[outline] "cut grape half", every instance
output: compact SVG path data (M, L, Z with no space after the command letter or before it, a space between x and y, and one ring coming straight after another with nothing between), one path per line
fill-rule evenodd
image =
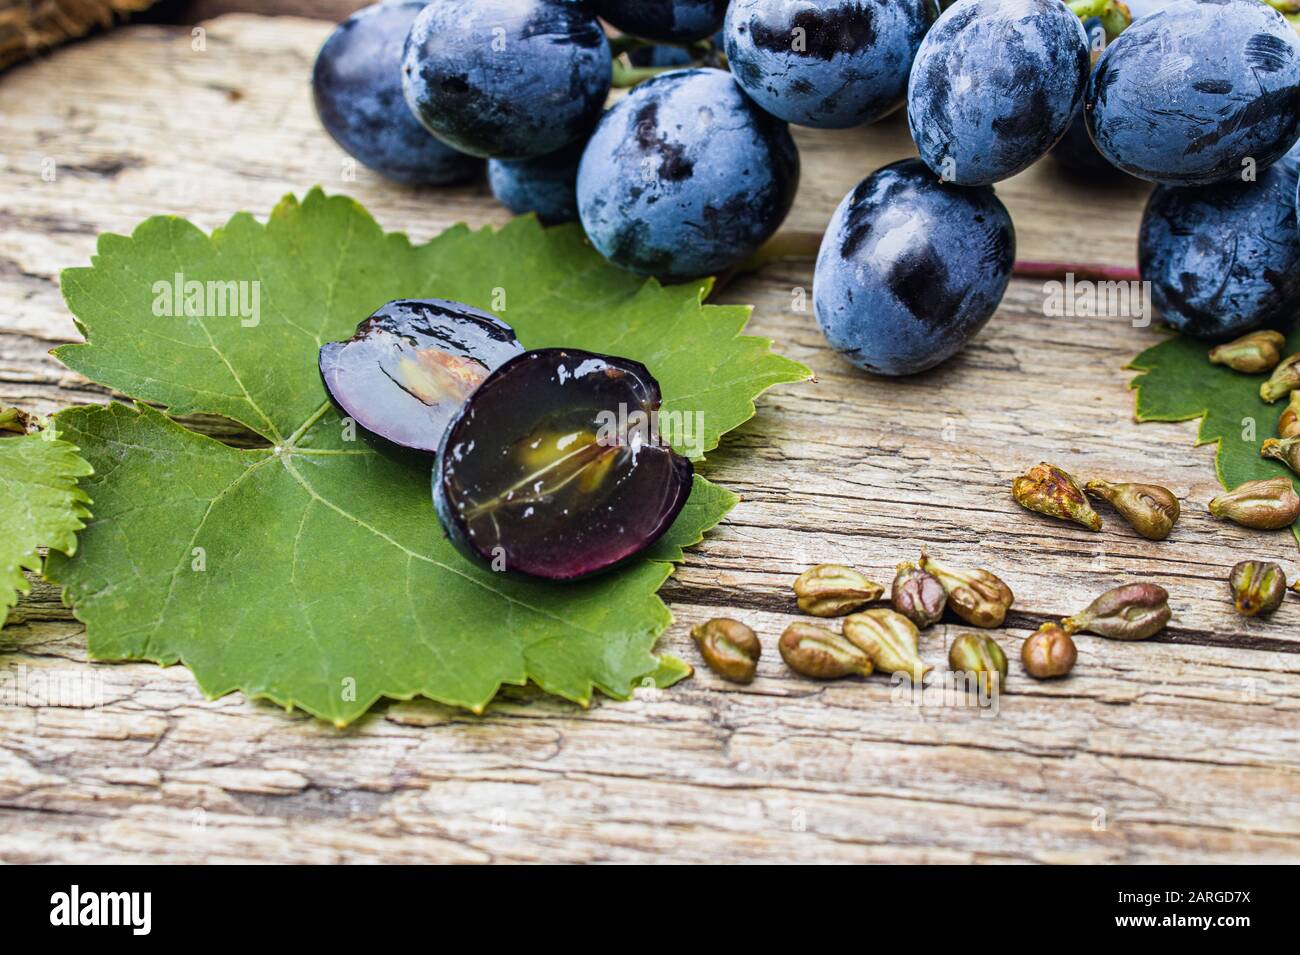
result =
M402 448L433 453L437 451L447 424L492 370L524 351L510 326L490 314L457 302L433 299L390 301L359 325L354 336L346 341L328 343L320 349L319 367L326 389L342 413L355 421L365 435Z
M454 543L467 555L499 571L560 581L578 579L609 569L641 553L664 534L683 507L692 489L693 469L690 461L673 451L658 434L659 386L646 368L635 361L574 350L546 349L525 353L505 363L481 385L447 429L434 475L434 502L440 521Z

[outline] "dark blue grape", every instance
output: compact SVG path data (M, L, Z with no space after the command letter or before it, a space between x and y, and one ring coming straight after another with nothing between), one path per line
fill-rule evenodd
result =
M726 13L728 0L590 0L590 4L600 16L623 32L636 37L670 43L682 43L702 39L716 32L721 26Z
M1015 232L1010 217L991 187L960 187L943 183L920 160L908 159L885 166L868 177L838 205L824 238L814 273L814 301L817 320L830 345L850 362L871 372L892 376L913 374L934 367L955 354L981 329L998 307L1011 276L1015 254Z
M1050 156L1071 172L1082 177L1092 178L1118 176L1121 172L1107 160L1095 147L1088 132L1085 118L1081 109L1063 137L1051 151Z
M325 129L342 148L366 166L393 180L410 185L445 185L470 179L482 170L481 160L463 154L430 135L408 111L401 89L401 58L406 36L424 2L409 2L378 4L362 9L339 25L325 42L316 59L312 77L315 107Z
M461 151L490 158L525 159L555 152L587 133L600 115L612 80L609 44L597 20L583 5L566 0L434 0L417 16L407 40L402 63L402 87L411 110L430 131Z
M642 67L672 68L700 65L712 56L697 49L689 49L685 46L665 45L644 46L633 50L628 54L632 65ZM710 39L713 51L722 51L724 46L724 31L720 29Z
M1142 279L1151 283L1151 299L1166 323L1192 336L1225 339L1265 325L1294 320L1300 313L1300 239L1297 235L1296 198L1300 166L1287 158L1263 171L1255 182L1228 181L1198 188L1158 187L1150 197L1142 221L1139 242L1139 263Z
M692 69L665 73L641 85L607 112L590 140L579 167L578 198L581 221L593 245L615 265L639 273L678 281L715 273L746 260L777 229L789 211L799 180L799 156L786 124L765 113L743 94L730 73L713 69Z
M1137 177L1169 185L1205 184L1238 175L1248 159L1260 170L1286 153L1300 132L1300 38L1281 15L1257 0L1179 0L1136 21L1105 50L1090 81L1087 96L1087 119L1096 146L1113 164Z
M1060 0L959 0L945 11L923 40L912 68L907 98L909 126L923 161L946 180L965 185L991 184L1014 175L1038 160L1064 135L1083 96L1090 67L1089 43L1079 20Z
M787 122L822 128L844 128L873 122L903 105L912 63L922 39L939 12L936 0L810 0L798 4L782 0L734 0L729 9L725 30L727 59L742 88L764 109Z
M556 153L527 160L490 160L488 164L488 178L494 197L507 208L517 214L535 213L544 224L556 224L578 220L576 189L577 171L586 143L580 139Z
M630 52L629 58L633 66L663 68L691 66L696 60L686 48L677 46L657 45L637 49Z

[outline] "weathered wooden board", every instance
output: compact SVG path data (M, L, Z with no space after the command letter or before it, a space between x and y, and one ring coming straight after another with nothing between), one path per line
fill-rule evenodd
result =
M1016 281L991 326L954 362L917 380L883 381L857 372L828 352L797 290L811 287L809 266L790 262L734 283L723 299L757 304L751 328L816 370L817 382L777 389L708 462L707 473L745 498L664 590L677 618L661 647L698 664L688 626L720 612L750 621L767 647L756 683L737 689L702 669L684 685L583 711L530 690L510 690L480 718L423 702L386 705L345 732L239 697L205 702L185 669L86 663L83 632L46 585L21 603L0 635L0 739L0 861L718 861L1300 861L1300 601L1292 600L1268 623L1238 620L1225 599L1225 569L1242 556L1273 558L1296 574L1296 545L1286 533L1259 536L1209 521L1203 503L1216 492L1210 448L1192 449L1193 425L1134 425L1125 362L1159 335L1122 319L1046 319L1042 283ZM397 190L361 170L354 181L312 115L307 71L328 24L231 15L208 23L197 39L187 27L131 27L9 72L0 86L0 401L39 411L106 398L44 353L76 333L56 289L59 269L86 263L100 231L127 231L146 215L175 211L210 229L241 208L264 213L284 194L317 184L358 197L384 225L423 240L455 222L501 223L506 217L481 186L440 192ZM1017 666L996 713L963 706L912 705L881 678L818 684L792 677L775 654L775 637L795 615L788 582L814 561L851 562L882 581L924 545L945 558L1001 571L1019 597L1003 642L1010 656L1037 622L1080 609L1101 590L1130 579L1158 579L1174 593L1176 624L1156 641L1133 645L1082 637L1076 674L1064 682L1034 683ZM1132 181L1094 189L1043 165L998 188L1017 222L1021 258L1130 264L1145 189ZM1029 516L1010 501L1008 484L1015 471L1045 458L1083 474L1160 480L1184 498L1185 517L1170 542L1148 543L1111 518L1102 535ZM806 171L792 226L819 230L844 192L881 163L911 152L904 122L864 130L798 134ZM14 690L76 677L100 681L103 707L39 706ZM939 627L923 636L923 655L942 666L954 627Z

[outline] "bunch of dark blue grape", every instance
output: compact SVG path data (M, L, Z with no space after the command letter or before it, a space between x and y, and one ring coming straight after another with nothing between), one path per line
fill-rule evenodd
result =
M328 131L355 158L394 180L419 185L462 182L486 159L492 193L515 213L533 212L545 223L579 221L594 248L617 267L672 282L739 269L773 238L793 204L801 167L789 125L836 129L872 124L903 107L919 156L870 173L838 206L820 245L812 293L817 319L830 344L856 366L881 374L903 376L932 368L960 350L996 311L1015 267L1015 227L992 187L1052 152L1069 170L1098 181L1126 174L1157 183L1143 222L1138 265L1166 322L1186 332L1214 338L1293 318L1300 307L1300 231L1296 226L1300 125L1300 33L1269 0L955 0L811 0L411 0L368 7L341 25L322 48L314 74L317 108ZM642 81L607 108L613 71Z

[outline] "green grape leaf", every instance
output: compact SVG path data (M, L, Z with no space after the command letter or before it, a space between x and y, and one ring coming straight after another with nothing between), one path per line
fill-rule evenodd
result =
M196 433L143 403L62 412L59 425L97 470L87 487L97 506L76 558L51 560L48 570L86 624L92 657L185 663L210 697L238 690L345 725L380 699L418 696L481 711L502 684L533 683L585 706L594 689L624 699L644 680L663 686L685 675L681 664L654 657L653 644L672 619L656 592L677 560L737 502L733 494L698 477L687 505L670 531L645 557L614 573L568 586L510 579L465 560L445 539L431 509L428 464L377 453L354 437L327 399L316 366L320 344L349 336L359 321L388 299L435 297L462 301L494 312L511 324L526 347L564 346L620 355L644 362L663 385L664 413L679 413L673 443L698 459L754 411L754 398L772 384L807 378L805 367L771 353L769 340L740 335L750 309L701 305L708 281L667 287L615 270L590 249L577 226L544 229L532 218L517 219L499 230L456 227L421 246L381 229L357 203L314 190L301 202L286 197L264 225L242 212L209 236L181 218L149 218L129 236L104 235L92 266L63 273L63 293L87 341L55 352L69 367L132 398L162 405L170 415L211 413L238 421L267 440L268 447L242 451Z
M88 494L78 487L78 479L92 474L90 465L79 455L77 446L60 439L53 427L27 434L22 413L0 409L0 627L4 624L8 610L15 605L19 593L30 593L30 586L23 569L35 572L40 568L39 546L73 555L77 546L77 534L90 516ZM17 436L9 436L10 431L19 432Z
M1139 421L1175 422L1201 418L1195 444L1217 443L1215 463L1217 479L1229 490L1248 480L1290 476L1300 492L1300 482L1282 463L1260 456L1260 447L1267 438L1276 437L1278 421L1288 402L1266 403L1259 397L1259 387L1268 376L1242 374L1208 361L1209 345L1176 333L1136 357L1128 367L1141 372L1130 385L1136 392L1136 416ZM1300 351L1300 328L1290 333L1286 355ZM1300 543L1300 521L1291 529Z

